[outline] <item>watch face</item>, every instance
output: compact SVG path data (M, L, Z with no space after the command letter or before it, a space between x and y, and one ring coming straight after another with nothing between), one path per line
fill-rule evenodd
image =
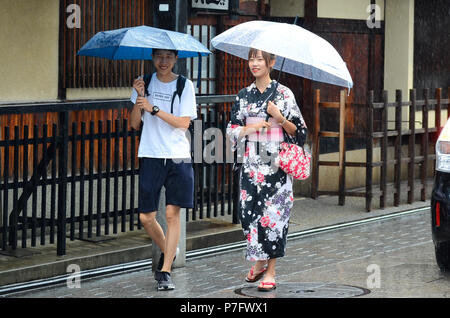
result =
M159 108L156 106L154 106L152 111L151 114L154 115L158 112L159 112Z

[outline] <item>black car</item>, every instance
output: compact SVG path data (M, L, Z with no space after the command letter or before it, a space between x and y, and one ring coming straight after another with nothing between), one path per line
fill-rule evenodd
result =
M438 265L442 271L450 271L450 120L448 120L436 143L436 169L431 199L431 219L432 237L435 247L436 260Z

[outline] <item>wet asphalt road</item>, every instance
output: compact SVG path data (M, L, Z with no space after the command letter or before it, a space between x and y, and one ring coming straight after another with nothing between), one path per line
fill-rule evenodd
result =
M172 277L177 288L173 291L157 292L151 269L147 269L105 277L81 280L77 286L76 280L71 280L69 286L78 288L70 288L65 284L13 294L5 297L98 298L144 298L148 297L165 298L237 298L260 297L264 298L323 297L370 297L384 298L399 297L431 297L444 298L450 296L450 275L440 271L435 260L433 243L431 239L430 216L428 211L413 214L301 237L288 240L286 256L277 262L277 279L278 287L274 292L264 293L256 291L257 284L245 283L244 278L251 265L244 258L244 250L240 249L215 255L188 260L186 267L174 269Z

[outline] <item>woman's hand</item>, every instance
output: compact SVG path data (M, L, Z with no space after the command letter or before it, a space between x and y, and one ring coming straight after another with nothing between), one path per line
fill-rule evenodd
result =
M260 132L262 129L271 127L271 125L269 122L265 121L261 121L261 122L246 125L242 131L240 135L242 137L256 132Z
M145 96L145 83L143 79L141 78L136 78L133 83L133 87L137 92L139 96Z
M268 104L267 109L267 113L273 117L277 122L281 122L284 120L284 116L283 115L280 111L278 107L271 101L269 101Z
M136 105L140 108L139 109L149 112L152 112L153 110L153 105L151 105L147 98L140 96L139 96L136 101Z
M262 122L255 123L253 127L256 131L259 131L265 128L269 128L271 127L271 123L270 123L266 121L260 121Z

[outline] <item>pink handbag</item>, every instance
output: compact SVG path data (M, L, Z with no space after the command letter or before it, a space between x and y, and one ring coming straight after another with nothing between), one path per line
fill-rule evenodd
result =
M286 173L292 176L296 179L301 180L305 180L310 176L311 154L303 148L295 144L287 143L282 141L279 153L275 160L275 164L280 168Z

